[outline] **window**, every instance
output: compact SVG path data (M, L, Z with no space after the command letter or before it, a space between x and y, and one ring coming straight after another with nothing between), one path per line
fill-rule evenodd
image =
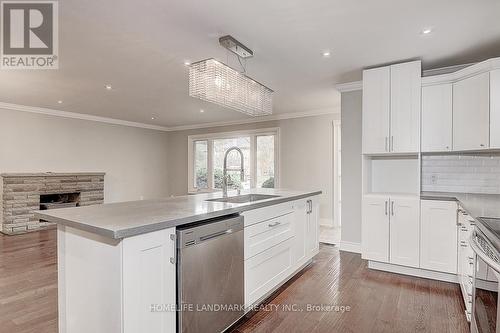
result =
M274 173L275 169L274 140L274 135L258 135L256 143L257 143L256 156L256 187L263 188L274 188L274 180L275 176Z
M195 148L194 151L195 151L194 162L194 183L196 188L204 189L208 187L208 141L206 140L194 141Z
M189 192L210 191L221 189L222 185L224 157L228 148L237 147L242 151L244 159L244 174L242 180L240 172L240 156L237 151L230 152L227 159L228 177L228 188L235 188L239 187L243 189L254 188L273 188L278 186L278 142L279 128L269 129L190 136L188 140L189 168L189 174L188 178Z

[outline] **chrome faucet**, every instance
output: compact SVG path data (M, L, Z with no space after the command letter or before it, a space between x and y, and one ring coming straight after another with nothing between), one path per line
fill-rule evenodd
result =
M227 193L228 179L227 171L240 171L240 179L242 183L244 180L244 157L243 153L240 148L236 147L230 147L226 152L224 157L223 172L223 177L222 181L223 181L222 187L223 193L223 197L227 197ZM237 168L229 169L227 167L227 160L229 153L234 150L238 152L239 152L241 158L240 167L241 168ZM240 189L238 186L237 191L238 189L238 196L240 193Z

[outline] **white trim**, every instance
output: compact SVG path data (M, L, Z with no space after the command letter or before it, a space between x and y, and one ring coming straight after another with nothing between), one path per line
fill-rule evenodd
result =
M340 107L334 107L336 108L321 109L302 112L285 113L281 114L276 114L268 116L257 117L253 118L229 121L214 122L198 124L169 127L169 131L179 131L197 129L217 127L236 125L263 122L281 120L292 119L306 117L325 115L332 114L340 114Z
M357 91L362 90L362 81L353 81L355 82L351 82L339 84L335 85L335 87L338 91L342 93L346 92Z
M44 108L14 104L0 102L0 109L33 113L59 117L83 120L112 124L133 127L155 130L160 131L169 131L169 128L165 127L136 122L128 121L105 117L91 115Z
M497 69L500 69L500 57L496 58L492 58L482 62L472 65L451 73L439 75L430 76L422 77L422 86L428 86L447 83L452 83L477 75Z
M468 63L466 64L462 64L443 67L433 69L423 70L422 73L422 77L432 76L446 74L452 73L465 68L473 65L477 63Z
M244 136L251 136L250 150L255 154L250 154L251 171L251 188L255 187L256 175L256 163L255 156L256 142L256 137L264 135L274 135L275 140L275 187L278 188L280 183L281 158L280 151L280 128L278 127L269 128L224 132L201 134L188 136L188 193L212 192L216 189L213 188L213 179L209 176L213 174L212 152L213 154L213 139L219 139L232 138ZM193 166L194 156L193 143L196 141L203 141L206 140L208 144L208 166L207 170L209 175L208 182L208 189L197 190L194 186L194 164Z
M346 252L356 253L361 254L362 250L361 249L361 243L352 242L344 241L341 240L340 245L340 250Z
M333 220L329 218L320 218L319 221L320 226L330 229L334 229L333 222Z
M436 280L455 283L458 283L458 278L456 274L452 274L448 273L433 271L417 268L396 265L392 264L373 261L368 261L368 268L372 269L377 270L406 275Z
M269 134L274 134L279 131L279 127L271 127L269 128L255 129L245 130L241 130L221 132L210 133L193 135L189 135L187 139L193 141L197 140L210 139L214 139L233 138L247 135L260 134L258 135Z
M66 118L84 120L111 124L134 127L168 132L197 129L236 125L291 119L324 115L331 114L340 114L340 106L336 106L332 108L312 110L308 111L288 113L277 114L266 116L238 120L203 123L190 125L172 126L161 126L123 120L112 118L65 111L39 107L30 106L0 102L0 109L33 113Z
M332 174L332 206L333 226L337 227L341 227L341 203L338 198L341 196L341 182L339 182L339 170L341 159L341 142L339 143L341 136L341 124L340 120L334 120L332 123L332 136L331 138L333 147L332 148L333 152L332 165L331 176Z

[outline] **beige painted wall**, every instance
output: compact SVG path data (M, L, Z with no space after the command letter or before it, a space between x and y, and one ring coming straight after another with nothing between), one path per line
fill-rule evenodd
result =
M168 144L169 158L168 162L169 178L168 186L172 195L179 195L186 194L188 189L187 178L187 169L188 158L187 154L188 136L198 134L222 132L275 127L280 127L280 187L301 190L314 190L319 189L323 191L320 203L321 216L323 224L331 223L332 215L332 170L331 166L333 149L332 138L332 121L340 118L340 114L330 114L326 115L238 125L172 132L168 133Z
M105 183L105 202L113 202L168 196L167 159L167 133L151 130L66 118L0 109L0 172L70 172L101 171L106 172Z
M356 244L360 244L361 240L361 213L362 175L361 157L362 125L362 91L354 91L341 94L341 113L342 171L341 190L342 206L341 210L342 216L342 232L341 236L342 242L346 242Z

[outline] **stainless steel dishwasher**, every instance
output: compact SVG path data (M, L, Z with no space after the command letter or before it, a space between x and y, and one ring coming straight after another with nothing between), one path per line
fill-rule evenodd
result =
M244 232L243 217L238 215L232 215L227 217L198 225L177 229L177 250L178 254L177 273L178 331L184 333L221 333L244 315Z

